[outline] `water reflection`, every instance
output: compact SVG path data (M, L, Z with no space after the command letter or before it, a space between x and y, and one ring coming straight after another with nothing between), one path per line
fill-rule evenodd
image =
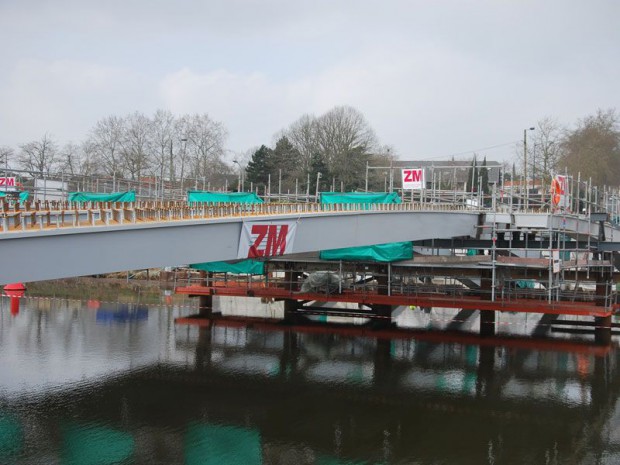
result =
M420 463L501 464L617 463L620 440L620 413L616 406L620 390L617 346L601 351L590 346L526 348L513 344L479 344L404 338L397 339L346 335L314 329L307 332L221 321L204 328L174 326L173 318L184 311L170 306L158 307L91 305L74 301L27 300L15 319L3 301L0 310L0 463L105 464L109 463L268 464Z

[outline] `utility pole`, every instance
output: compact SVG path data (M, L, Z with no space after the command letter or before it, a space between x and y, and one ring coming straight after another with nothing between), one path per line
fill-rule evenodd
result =
M524 158L524 173L523 178L524 176L525 196L525 209L527 209L529 205L529 190L528 186L527 163L527 130L532 131L536 128L532 127L523 130L523 136Z

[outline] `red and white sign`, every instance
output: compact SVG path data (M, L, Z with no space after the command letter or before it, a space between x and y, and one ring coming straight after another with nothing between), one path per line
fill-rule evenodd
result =
M272 221L270 222L244 222L242 228L237 258L255 258L279 256L292 251L297 225L297 221Z
M406 168L402 170L402 189L423 189L425 186L425 173L423 168Z
M16 189L16 178L14 177L0 177L0 191L15 191Z
M554 206L558 208L565 209L570 208L570 202L568 184L569 177L562 175L555 175L552 181L551 188L551 199Z

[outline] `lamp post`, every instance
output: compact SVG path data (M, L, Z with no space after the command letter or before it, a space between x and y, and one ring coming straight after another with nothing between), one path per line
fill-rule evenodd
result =
M233 163L238 165L239 170L238 185L238 192L241 192L242 190L242 184L241 186L242 178L242 171L240 163L239 164L238 160L234 159L233 162Z
M531 131L535 130L535 127L531 127L523 130L523 136L524 158L524 176L525 198L525 208L528 209L529 197L528 181L527 170L527 130Z
M316 203L318 203L319 187L320 179L322 175L322 173L321 172L317 172L316 188L315 195L315 199Z

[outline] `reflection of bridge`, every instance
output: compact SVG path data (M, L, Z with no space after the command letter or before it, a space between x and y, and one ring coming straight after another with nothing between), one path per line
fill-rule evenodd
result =
M250 327L223 327L215 326L176 333L177 353L188 362L155 366L123 374L93 387L45 396L26 405L33 440L62 437L59 422L67 419L91 429L98 421L133 436L135 463L154 460L163 463L182 463L182 456L190 457L197 424L207 438L212 429L222 435L222 428L251 442L257 456L253 463L322 463L319 458L338 457L341 464L353 459L387 463L415 462L482 463L512 461L516 463L545 463L545 457L555 457L557 463L580 463L588 447L602 449L603 433L620 393L616 350L603 357L584 354L576 355L551 351L541 352L411 340L389 340L254 330ZM157 445L162 443L170 445L167 451ZM316 459L307 462L308 453Z

